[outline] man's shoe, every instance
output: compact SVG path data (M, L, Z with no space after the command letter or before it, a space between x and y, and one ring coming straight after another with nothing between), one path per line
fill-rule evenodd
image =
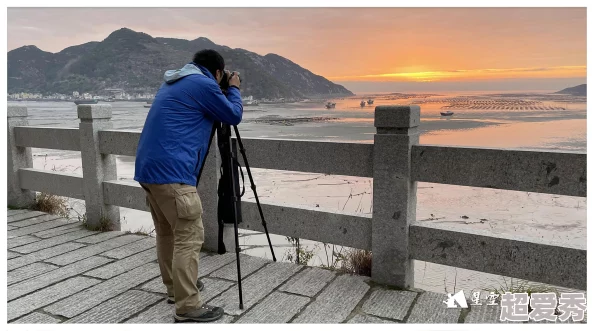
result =
M202 291L204 289L204 285L202 281L201 280L197 280L197 286L199 291ZM167 303L172 304L176 303L174 297L168 297L167 302Z
M219 319L223 316L224 311L222 308L204 305L201 307L184 314L174 314L174 319L176 323L183 322L210 322L215 321Z

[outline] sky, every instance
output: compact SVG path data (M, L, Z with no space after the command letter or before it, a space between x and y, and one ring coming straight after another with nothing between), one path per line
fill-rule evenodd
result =
M263 55L273 53L283 56L311 71L343 85L355 92L368 92L470 90L556 90L586 82L586 8L8 8L8 51L26 45L35 45L44 51L57 52L69 46L105 39L112 31L125 27L157 37L172 37L185 39L208 38L214 42L234 48L243 48Z

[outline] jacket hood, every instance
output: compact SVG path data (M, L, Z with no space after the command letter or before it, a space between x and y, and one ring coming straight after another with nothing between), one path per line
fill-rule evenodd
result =
M186 76L196 74L201 75L205 75L201 69L193 63L188 63L182 69L167 70L164 75L164 79L166 83L172 83ZM210 76L212 75L207 75Z

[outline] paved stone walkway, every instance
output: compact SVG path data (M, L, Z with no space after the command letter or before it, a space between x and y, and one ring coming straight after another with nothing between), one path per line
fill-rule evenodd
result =
M8 209L8 323L173 323L173 305L167 304L165 288L161 281L157 263L154 238L122 232L95 232L84 229L80 223L33 211ZM201 253L200 272L205 288L201 294L204 302L225 308L225 316L216 323L481 323L498 323L499 306L481 306L468 309L448 309L443 302L446 295L431 292L394 290L373 284L368 277L341 274L324 269L271 261L242 254L241 261L244 309L238 309L235 254L222 255Z

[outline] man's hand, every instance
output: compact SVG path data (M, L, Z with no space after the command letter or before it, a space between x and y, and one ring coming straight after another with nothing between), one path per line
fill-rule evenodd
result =
M231 75L230 79L229 80L229 86L235 86L239 88L241 83L239 77L239 73L234 71Z

